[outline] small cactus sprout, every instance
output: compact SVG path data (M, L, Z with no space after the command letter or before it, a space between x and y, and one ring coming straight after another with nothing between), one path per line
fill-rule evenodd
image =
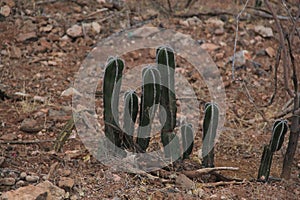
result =
M194 135L193 131L192 124L185 124L181 126L181 133L182 141L183 155L183 159L185 159L189 157L189 156L192 152L194 141Z
M284 141L284 137L288 129L288 125L286 120L276 120L273 126L272 131L272 137L270 141L271 152L274 152L280 150Z
M208 103L206 104L205 105L205 113L203 125L203 136L202 159L203 157L202 165L205 167L214 167L214 145L217 132L218 123L219 119L219 110L218 106L214 103Z
M142 91L140 109L140 118L137 136L137 143L139 147L139 151L145 152L149 144L150 139L151 127L152 122L157 109L159 104L160 96L160 74L156 67L149 66L145 68L144 68L142 72L142 77L143 81L142 86Z
M172 133L167 135L169 138L166 139L170 142L168 144L164 146L164 153L166 158L172 163L180 158L181 153L180 150L180 145L178 136L173 132Z
M265 145L261 160L260 167L258 173L258 180L263 181L268 181L273 156L274 152L280 150L284 141L284 137L285 135L288 130L288 125L286 120L276 120L274 123L272 130L272 136L269 145Z
M164 147L169 144L172 137L173 132L176 125L176 114L177 110L176 103L175 89L174 85L175 79L175 59L174 50L169 47L165 46L160 46L156 51L156 60L161 77L161 96L160 103L161 107L166 112L165 121L161 115L160 119L161 123L164 122L161 132L161 140ZM165 150L165 156L168 157L168 150Z
M110 57L107 61L104 75L103 92L104 115L105 129L105 134L108 139L115 145L120 148L121 142L122 137L120 131L115 129L114 127L119 128L119 113L118 109L119 105L119 97L120 89L121 85L122 73L124 67L124 63L122 59L115 57Z
M124 98L125 103L124 110L124 124L123 129L125 132L123 140L125 148L133 150L134 148L134 143L133 139L134 131L134 125L136 121L138 112L138 97L135 91L131 90L130 90L125 93Z

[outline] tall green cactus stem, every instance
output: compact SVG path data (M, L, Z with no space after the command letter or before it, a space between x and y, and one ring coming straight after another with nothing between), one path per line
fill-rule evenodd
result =
M173 132L167 135L169 138L168 137L168 141L171 141L165 146L164 147L164 153L166 158L168 158L171 163L172 163L180 158L181 153L180 150L180 145L178 136Z
M219 118L219 109L217 105L213 103L207 103L205 106L205 113L203 125L203 135L202 160L202 165L205 167L214 167L214 147L215 139L217 134L217 130Z
M143 82L142 87L142 91L140 109L140 118L138 131L137 136L138 137L136 143L137 143L139 147L139 151L145 152L149 144L150 139L151 127L152 122L158 106L159 105L160 97L160 74L157 68L149 66L143 69L142 74Z
M284 141L284 137L286 133L288 130L288 125L286 120L276 120L273 125L272 132L272 136L269 145L265 145L264 148L258 173L258 180L263 181L268 181L271 166L272 162L273 154L281 148Z
M134 125L136 121L138 112L138 97L135 91L131 90L130 90L125 93L124 98L125 103L124 110L124 124L123 129L125 132L123 140L125 148L127 149L134 150L134 143L133 139L134 131Z
M182 141L183 155L183 159L187 159L192 152L194 142L194 135L193 131L192 124L185 124L181 126L181 133Z
M119 96L121 84L122 74L124 67L124 62L120 58L114 57L110 57L107 61L104 75L103 90L104 117L105 127L105 135L112 143L118 147L120 147L122 138L120 131L115 130L113 127L119 127L119 113L118 109L119 105Z
M160 46L156 51L156 60L158 67L158 69L161 75L161 95L160 104L164 110L166 114L165 118L161 117L160 118L161 123L165 122L164 123L161 132L161 140L164 147L169 144L173 137L173 131L176 125L176 114L177 110L176 103L175 89L174 85L175 79L175 59L174 50L169 47L165 46ZM165 156L167 159L170 154L168 154L168 150L165 149ZM173 147L178 149L180 147Z

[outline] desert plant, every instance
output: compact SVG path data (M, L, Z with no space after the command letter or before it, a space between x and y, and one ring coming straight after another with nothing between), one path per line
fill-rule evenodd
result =
M173 162L179 158L181 154L181 149L183 149L183 158L187 158L192 151L193 145L193 130L191 124L186 124L181 127L182 141L183 148L181 148L179 138L174 130L176 125L176 113L177 111L175 89L174 85L175 59L174 51L170 47L162 46L157 49L156 54L156 58L157 66L147 66L142 71L142 91L141 95L140 106L138 106L138 97L135 91L131 90L126 92L124 98L125 103L124 108L124 122L123 131L119 127L118 105L122 73L125 64L121 59L113 57L108 59L105 71L104 78L103 94L104 104L105 133L109 140L116 146L139 152L145 152L149 146L152 121L160 105L160 122L163 124L161 132L161 141L164 147L164 153L166 158ZM137 138L135 142L134 138L134 128L138 113L139 111L139 125L137 131Z
M150 138L152 120L153 120L155 113L159 104L160 96L160 74L156 67L152 67L150 66L143 69L142 74L143 81L142 88L141 102L140 109L140 119L139 123L137 143L142 151L146 151L147 148L149 144Z
M258 174L258 180L263 181L268 181L271 166L272 162L273 154L281 148L284 141L284 137L288 129L287 121L285 120L276 120L274 124L272 130L272 136L269 144L264 146L264 148L262 156Z
M185 124L181 126L181 135L182 139L183 155L183 159L185 159L189 157L189 156L192 152L193 147L194 135L193 129L191 124Z
M124 110L124 124L123 129L125 132L123 140L125 148L133 150L134 148L134 142L133 138L134 132L134 125L136 121L138 113L138 97L135 91L134 90L130 90L126 92L124 96L124 105L125 103Z
M165 157L170 158L172 154L170 153L177 151L175 150L169 149L173 147L179 149L175 145L171 145L167 146L174 138L178 136L174 133L174 129L176 125L176 114L177 110L176 103L175 86L174 88L175 76L175 59L174 50L166 46L162 46L157 49L156 54L156 60L158 67L158 69L162 77L161 82L161 97L160 101L161 109L161 113L165 112L165 115L160 115L160 121L164 124L161 131L161 140L164 147Z
M214 167L214 147L215 139L217 134L217 130L219 118L219 110L218 106L214 103L208 103L206 104L205 105L205 112L203 124L203 133L202 160L202 165L205 167Z
M119 127L119 114L118 110L119 104L119 96L122 76L122 72L124 68L124 63L122 59L115 57L108 58L105 70L103 84L103 98L104 111L105 133L106 137L115 145L118 147L121 147L122 139L121 141L122 136L120 132L113 127Z

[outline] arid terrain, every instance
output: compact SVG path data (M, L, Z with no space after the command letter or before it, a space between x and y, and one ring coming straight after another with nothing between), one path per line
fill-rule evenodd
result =
M278 33L273 19L265 6L255 7L255 1L250 1L246 9L240 14L236 44L237 60L235 68L235 78L243 81L233 81L232 74L231 58L234 54L236 34L236 17L242 9L245 2L241 1L217 0L211 1L195 0L185 9L186 1L170 1L170 7L168 1L148 0L126 0L122 1L96 0L0 0L0 124L0 197L7 196L18 200L21 194L28 195L28 199L152 199L300 199L300 148L297 149L290 180L281 180L280 177L284 155L287 147L289 132L286 136L282 149L274 153L270 182L264 183L256 181L264 144L269 144L274 120L282 118L290 120L291 114L288 103L291 99L284 88L282 61L278 65L276 96L271 104L267 105L274 91L274 79L276 58L278 46ZM195 145L190 158L164 170L168 175L151 173L151 177L145 175L117 171L98 161L85 147L75 129L63 147L61 152L55 153L53 149L54 141L72 115L72 89L78 70L90 52L104 39L116 33L138 27L152 27L170 29L191 36L210 56L216 64L223 81L226 94L226 116L224 126L215 147L215 167L238 167L237 171L218 171L224 179L220 181L211 174L189 179L181 173L182 168L201 169L199 153L202 143L202 114L198 122L200 128L196 131ZM177 57L176 71L184 76L192 86L200 103L199 107L201 112L205 103L210 101L209 92L200 74L194 71L184 58ZM131 66L156 60L151 51L142 50L123 54L126 65ZM279 0L271 2L280 18L281 23L288 27L290 22L288 14ZM300 38L295 34L293 45L295 60L299 68L300 52ZM294 0L287 3L290 13L295 15L299 1ZM103 111L101 99L103 94L96 101L98 115ZM300 32L300 20L296 29Z

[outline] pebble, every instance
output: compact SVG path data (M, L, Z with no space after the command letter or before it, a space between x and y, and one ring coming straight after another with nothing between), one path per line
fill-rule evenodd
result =
M83 32L82 31L82 27L76 24L74 25L66 31L67 35L74 38L82 36Z
M177 176L175 182L175 184L179 187L181 187L185 189L190 190L195 188L195 183L185 175L183 174L181 174Z
M101 25L100 27L99 23L95 22L92 22L92 26L93 30L97 33L100 33L101 29Z
M22 187L28 184L24 181L22 180L19 180L18 182L17 180L16 187Z
M5 5L1 7L0 10L0 14L4 16L4 17L8 17L9 16L11 12L11 8L7 5Z
M29 119L27 118L23 120L20 127L20 130L27 133L37 133L43 129L43 125L38 123L36 120L32 119Z
M33 183L33 182L37 182L39 180L39 176L33 175L27 175L25 179L27 181Z
M0 179L0 185L11 186L15 184L16 180L15 179L11 177L7 177L7 178Z
M276 53L274 49L271 47L269 47L265 49L265 53L266 52L268 56L272 58L273 57L275 57Z
M272 37L274 36L272 28L263 26L261 25L256 26L254 27L254 31L259 34L263 37L267 38L268 37Z
M19 42L23 42L27 40L34 39L38 38L37 37L36 32L30 32L28 33L22 33L18 35L17 40Z
M221 47L212 43L205 43L200 46L200 47L205 50L209 51L213 51L218 49Z
M20 177L21 179L25 179L27 175L26 172L21 172Z
M61 177L60 181L58 182L58 186L61 188L68 189L72 189L74 185L75 182L74 179L66 177Z

